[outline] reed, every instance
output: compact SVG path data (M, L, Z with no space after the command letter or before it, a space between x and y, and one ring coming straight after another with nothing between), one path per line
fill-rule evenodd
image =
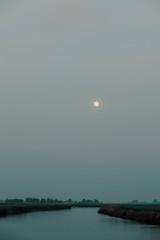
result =
M110 216L115 217L132 220L136 221L140 223L154 225L160 225L160 205L147 204L143 205L139 204L141 205L122 204L111 204L109 205L103 206L99 209L98 213L101 214L105 214Z
M6 216L18 214L22 214L31 212L44 211L51 211L60 210L71 209L71 205L69 204L11 204L0 204L0 217L4 217Z

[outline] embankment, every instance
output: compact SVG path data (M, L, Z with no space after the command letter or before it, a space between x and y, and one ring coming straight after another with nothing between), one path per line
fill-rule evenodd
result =
M71 209L71 205L67 204L11 204L13 205L7 204L1 204L0 207L0 217L3 217L11 215L22 214L31 212L42 211L53 211L58 210Z
M100 214L104 214L115 217L132 220L136 221L140 223L154 225L160 225L160 205L154 205L150 204L144 205L134 205L126 204L128 205L120 204L112 204L104 206L103 206L99 209L98 213Z

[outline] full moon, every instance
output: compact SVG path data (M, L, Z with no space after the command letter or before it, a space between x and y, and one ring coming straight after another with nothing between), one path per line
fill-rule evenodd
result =
M97 108L98 106L99 108L99 104L100 105L98 101L94 101L93 104L93 106Z

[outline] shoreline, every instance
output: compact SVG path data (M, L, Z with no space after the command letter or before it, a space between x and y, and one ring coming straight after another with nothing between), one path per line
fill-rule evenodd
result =
M143 224L152 225L159 225L160 227L160 205L154 205L150 204L142 205L121 204L108 204L110 205L103 206L99 209L98 213L100 214L104 214L112 217L116 217L124 219L126 219L138 222Z
M66 210L71 209L71 205L69 204L1 204L0 207L0 218L3 217L5 217L15 215L28 213L42 211L49 211Z

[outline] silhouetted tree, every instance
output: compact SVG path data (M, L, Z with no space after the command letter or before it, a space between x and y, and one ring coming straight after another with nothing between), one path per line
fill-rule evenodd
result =
M40 203L46 203L46 199L42 198L41 197Z

